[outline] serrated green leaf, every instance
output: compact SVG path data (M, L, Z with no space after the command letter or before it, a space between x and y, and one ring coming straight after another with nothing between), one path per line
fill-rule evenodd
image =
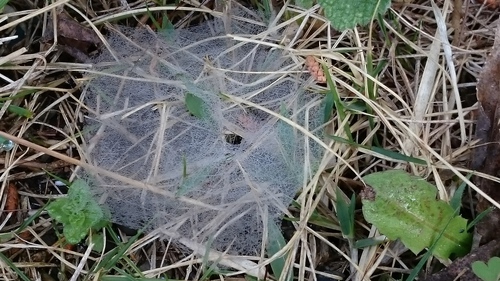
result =
M47 206L47 210L50 216L55 219L55 220L64 224L69 222L69 218L66 214L66 209L65 209L69 202L70 201L66 198L60 198L52 202Z
M367 25L375 14L375 11L380 14L384 14L390 6L391 2L390 0L352 0L348 1L342 0L318 0L318 2L324 9L325 15L331 22L333 28L343 31L344 30L353 28L357 25Z
M405 245L416 254L428 247L436 243L433 253L436 257L446 259L452 254L463 256L469 252L471 243L471 236L466 230L468 221L459 216L455 216L455 211L446 202L436 199L437 193L437 188L423 179L409 174L401 170L390 170L368 175L363 178L368 186L362 199L364 216L366 220L376 226L382 233L392 240L400 239ZM438 237L446 226L445 230L440 238Z
M67 197L63 198L59 198L52 202L47 206L47 210L50 216L58 222L63 224L63 233L69 243L74 244L79 243L87 234L90 229L95 229L105 224L106 217L102 209L93 198L88 185L84 180L77 179L73 182L69 189Z

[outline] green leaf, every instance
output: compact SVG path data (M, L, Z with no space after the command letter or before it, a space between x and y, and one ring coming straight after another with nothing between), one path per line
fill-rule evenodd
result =
M376 226L382 233L392 240L400 239L405 245L416 254L435 243L433 255L444 259L449 258L451 254L462 256L469 252L471 243L471 236L466 230L468 221L459 216L455 216L455 210L445 202L436 199L438 189L423 179L409 174L401 170L390 170L368 175L363 178L367 185L362 195L363 211L366 220ZM445 226L446 228L441 237L439 237Z
M279 120L276 125L277 135L284 160L287 168L291 174L296 175L296 179L299 183L302 174L301 167L296 165L297 161L301 161L297 158L301 157L296 153L296 148L298 144L298 140L295 131L294 133L294 128L282 120ZM287 108L282 104L280 107L280 114L286 118L290 118Z
M187 160L185 156L186 155L183 155L182 162L182 167L183 179L186 179L188 177L187 168Z
M185 97L185 103L189 113L201 119L205 116L204 110L205 112L204 107L205 104L203 100L197 96L191 93L187 93Z
M393 151L378 147L374 146L367 148L375 152L390 158L407 162L410 162L422 165L426 165L427 163L425 160L405 155L398 152Z
M384 149L379 147L373 146L371 146L361 145L353 141L348 140L337 136L329 135L328 136L328 137L338 142L348 144L356 147L360 147L365 149L374 151L375 152L385 156L393 159L398 160L424 165L426 165L426 161L422 159L409 156L396 152Z
M410 274L406 280L407 281L411 281L415 280L415 279L424 267L427 262L433 253L438 243L452 220L452 218L450 218L442 229L439 234L434 240L434 241L428 249L428 251L424 254L415 267L411 270ZM458 213L459 209L455 209L453 216L454 218Z
M285 239L278 226L272 221L268 223L268 235L267 252L268 256L272 256L281 250L285 247L286 243ZM275 276L274 276L276 280L282 280L281 276L287 273L283 271L285 264L286 256L284 256L276 259L270 264ZM290 279L288 276L285 280L289 281Z
M33 112L22 107L17 106L13 105L9 105L7 109L10 112L23 117L30 118L33 116ZM4 103L0 103L0 107L2 107Z
M309 8L313 7L314 3L314 1L312 0L295 0L295 4L300 7L305 9L309 9Z
M327 68L326 64L322 64L323 71L324 71L327 82L328 87L329 89L327 94L327 98L330 94L331 97L328 100L333 99L333 103L338 114L340 120L342 123L346 117L347 119L346 111L344 107L344 104L341 99L337 90L335 82L330 74L330 71L328 71L328 66ZM349 122L346 122L344 126L344 130L349 140L353 140ZM328 121L327 119L325 122Z
M162 281L169 280L169 279L161 278L140 278L133 276L125 276L113 275L115 276L109 275L110 276L106 275L107 276L103 276L98 280L105 281ZM170 279L171 280L176 280L174 279Z
M216 167L215 161L213 166L211 166L202 168L195 173L191 174L187 174L182 180L181 184L176 192L176 196L183 196L190 192L198 189L203 188L203 184L213 172L214 168L212 167Z
M450 201L450 205L454 210L460 208L462 200L464 190L467 185L466 182L462 182L458 189L454 192L453 196ZM469 174L468 173L467 178L469 181L472 176L472 174Z
M22 90L21 90L14 95L12 96L4 97L0 98L0 102L2 102L10 100L14 100L22 98L29 95L37 92L39 90L35 89L24 89ZM0 0L0 8L2 4L1 5L2 0Z
M316 210L318 209L314 209L311 214L308 221L309 224L315 225L337 231L340 231L341 229L338 222L331 217L328 217L321 214ZM286 220L291 221L300 221L300 219L295 217L285 217L282 219ZM301 205L296 201L292 201L292 206L293 206L298 209L301 209Z
M87 235L88 231L104 225L107 217L102 209L93 198L88 185L86 181L78 179L73 182L69 189L67 197L58 199L52 202L47 206L47 210L50 216L57 221L63 224L63 233L65 236L67 241L72 244L77 244Z
M7 267L14 271L18 276L21 279L25 281L30 281L31 279L26 276L23 271L18 268L14 262L13 262L2 253L0 251L0 260L1 260L5 263Z
M334 96L333 91L327 91L325 97L323 101L324 105L324 114L323 123L326 123L331 120L330 119L332 114L332 110L334 106Z
M469 223L466 230L468 231L471 229L478 223L487 215L495 209L496 208L492 206L487 209L483 211L479 214L476 217L473 221Z
M4 8L7 4L9 1L10 0L0 0L0 12L2 12Z
M105 248L105 239L103 234L101 233L93 233L89 242L91 242L86 245L92 243L94 244L93 251L100 252L102 252Z
M391 2L390 0L348 0L350 1L342 0L318 0L318 3L324 8L326 17L331 21L332 27L338 30L344 30L354 28L357 24L364 25L368 24L376 13L380 14L384 14L390 6Z
M489 260L487 265L482 261L476 261L472 263L472 270L476 275L477 276L484 281L498 281L500 278L500 258L498 257L493 257Z
M351 207L355 205L355 199L354 194L349 203L345 201L341 194L342 194L339 189L337 189L336 206L337 213L343 236L351 239L354 238L354 209Z
M363 239L357 240L354 244L354 248L358 249L376 245L379 245L385 241L385 237L383 236L381 237L374 237Z

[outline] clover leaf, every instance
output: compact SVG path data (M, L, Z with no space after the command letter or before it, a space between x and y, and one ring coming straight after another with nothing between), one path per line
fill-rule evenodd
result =
M500 258L498 257L492 257L488 262L488 264L482 261L477 261L473 262L471 266L473 271L476 275L477 276L484 281L498 281L500 278Z

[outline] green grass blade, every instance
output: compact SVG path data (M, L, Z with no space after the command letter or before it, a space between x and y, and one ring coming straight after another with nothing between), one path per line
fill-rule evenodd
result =
M98 280L105 281L163 281L168 280L170 279L155 278L140 278L129 276L103 276ZM171 281L175 281L172 279L169 280Z
M466 230L467 232L483 219L483 218L495 209L494 207L490 207L482 212L477 216L476 217L472 222L467 225L467 229Z
M337 231L341 231L340 225L339 224L335 219L321 214L315 209L316 210L313 210L311 215L308 221L308 223L326 228ZM292 206L296 207L297 209L301 209L301 206L296 201L292 201ZM295 218L285 217L284 220L293 221L299 221L299 218Z
M324 116L323 121L324 123L329 122L332 114L332 110L334 106L334 96L333 91L327 91L324 100Z
M453 195L453 196L450 201L450 206L454 209L460 208L464 191L467 184L464 182L462 182L458 189L457 189ZM472 174L468 174L467 177L467 178L469 181L472 175Z
M0 259L4 261L4 263L8 265L11 269L15 271L19 278L20 278L25 281L30 281L30 280L20 269L15 266L13 262L9 259L2 253L0 251Z
M157 31L161 31L162 29L161 25L160 24L153 15L150 10L148 5L146 5L146 12L148 16L151 20Z
M339 220L342 232L345 237L350 239L354 238L354 213L351 213L352 208L351 206L355 204L355 201L351 201L350 203L346 202L342 196L341 190L337 189L336 200L336 206L337 216Z
M385 236L383 239L381 238L372 237L372 238L361 239L356 241L354 244L354 248L358 249L362 248L366 248L366 247L378 245L386 241Z
M285 239L281 231L275 223L271 221L268 224L269 233L268 234L268 243L267 247L268 257L272 256L280 251L285 247L286 243ZM278 281L283 274L287 274L284 270L286 258L286 254L285 256L278 258L271 262L271 267L273 271L275 279ZM289 275L286 280L292 280Z
M130 247L139 237L143 232L142 230L137 231L137 233L132 237L129 240L126 244L122 244L116 233L112 229L109 225L105 228L109 231L108 232L113 240L118 246L106 253L101 262L95 265L91 272L97 272L103 270L106 272L115 267L116 263L123 258L125 253Z
M0 98L0 102L4 102L10 100L14 100L25 97L26 96L30 95L38 91L36 90L38 89L26 89L20 91L15 95L14 96L4 97Z
M327 80L327 84L329 89L326 96L331 95L333 99L335 107L339 116L339 119L341 123L346 119L346 111L343 104L337 91L336 85L331 76L326 65L322 63L323 70L325 74ZM344 124L344 131L346 134L349 140L353 141L353 139L349 123Z
M4 7L8 4L9 0L0 0L0 12L2 11Z
M419 158L408 156L403 154L378 147L372 146L361 145L353 141L348 140L337 136L329 135L328 136L328 137L338 142L370 150L377 153L385 156L392 159L397 160L414 163L417 164L421 165L425 165L427 164L425 160Z
M34 220L40 216L43 211L45 211L46 208L48 204L46 204L36 211L36 213L31 216L27 219L23 221L23 222L14 233L19 234L27 228Z
M428 163L424 160L419 158L408 156L398 152L393 151L378 147L374 146L366 149L372 150L372 151L383 155L390 158L407 162L409 162L422 165L426 165Z
M17 106L13 105L9 105L7 109L8 111L12 113L23 117L30 118L33 116L33 112L22 107ZM0 103L0 107L2 107L4 103Z

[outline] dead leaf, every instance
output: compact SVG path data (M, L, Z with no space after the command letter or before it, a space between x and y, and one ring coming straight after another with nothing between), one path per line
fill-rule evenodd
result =
M76 249L76 245L68 243L66 243L64 247L65 250L74 251Z
M484 3L484 5L490 8L496 8L500 6L500 0L476 0L476 2L482 4Z
M30 231L26 230L17 235L16 240L15 238L16 243L26 243L26 241L30 241L33 237L33 236ZM20 248L12 248L8 250L9 256L13 256L22 251L24 249Z
M17 188L14 183L10 183L6 191L6 203L4 209L7 212L14 212L18 210L19 208L19 196Z
M479 76L477 86L477 97L479 106L477 114L476 131L476 136L480 141L472 156L471 167L473 169L496 177L500 176L500 28L497 27L495 43L491 53L486 62ZM477 225L477 233L483 236L482 243L485 243L495 238L500 228L500 210L494 210ZM476 178L475 182L481 189L495 200L500 202L500 187L497 183L481 178ZM481 196L476 207L478 212L482 212L490 206L490 203Z
M19 238L18 241L30 241L33 236L30 231L25 230L27 231L24 231L19 234Z
M58 46L67 53L74 57L76 59L82 62L88 60L88 54L90 46L97 46L101 43L100 39L92 29L81 24L63 12L61 12L56 15L57 35ZM43 42L50 43L54 41L54 37L53 18L50 18L48 22L47 28L42 40Z

